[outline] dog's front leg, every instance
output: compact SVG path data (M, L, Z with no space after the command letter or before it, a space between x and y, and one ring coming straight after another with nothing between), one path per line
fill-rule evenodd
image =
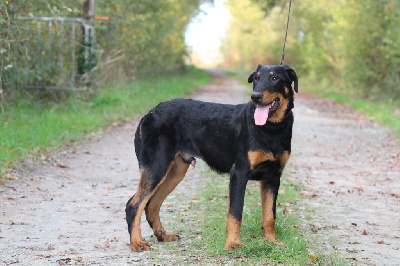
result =
M231 172L229 190L229 202L227 220L226 228L227 234L225 249L238 248L242 245L240 239L240 229L242 221L242 215L244 203L244 198L247 182L247 178L246 173L248 172L242 171L232 170Z
M262 223L262 228L264 231L264 241L271 241L280 246L285 246L285 244L279 241L277 237L275 229L276 213L276 202L278 194L280 183L280 175L276 179L268 180L261 180L260 183L261 196L262 206L262 214L263 218Z

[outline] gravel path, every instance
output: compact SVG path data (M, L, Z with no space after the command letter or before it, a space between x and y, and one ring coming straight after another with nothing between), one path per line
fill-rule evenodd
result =
M125 220L125 203L137 188L139 173L133 145L134 134L137 121L133 121L121 126L115 125L113 129L93 134L90 143L54 155L44 154L40 164L36 163L15 173L18 178L0 186L0 264L17 263L24 265L50 265L67 263L74 264L155 264L153 252L132 253L128 245L129 237ZM295 103L295 125L293 137L293 153L283 178L290 178L304 184L304 204L312 208L311 220L304 220L304 228L309 229L323 248L339 250L346 256L364 264L391 265L400 265L400 144L392 131L373 123L344 106L316 98L302 91L300 86L300 92ZM214 78L214 82L201 88L189 98L224 103L241 103L247 101L249 88L217 71L210 71ZM164 221L173 221L184 203L175 197L191 199L199 185L201 169L189 170L187 176L166 201L164 205L174 205L172 209L164 208L161 216ZM156 242L143 216L142 221L143 236L151 241L156 252L162 250L162 244ZM183 232L183 242L177 245L187 244L194 235L190 232ZM171 256L176 256L173 251L164 251Z

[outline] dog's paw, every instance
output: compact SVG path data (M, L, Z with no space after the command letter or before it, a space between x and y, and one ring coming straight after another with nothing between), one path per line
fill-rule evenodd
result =
M146 251L150 250L150 248L151 244L145 241L139 241L141 242L134 243L130 243L130 245L129 245L132 251L137 252Z
M233 242L231 243L226 243L225 249L227 250L236 249L242 248L246 248L246 246L245 245L240 243L241 242Z
M155 237L156 236L158 241L161 242L169 242L176 241L180 240L180 236L172 233L167 233L162 231L160 232L155 233Z

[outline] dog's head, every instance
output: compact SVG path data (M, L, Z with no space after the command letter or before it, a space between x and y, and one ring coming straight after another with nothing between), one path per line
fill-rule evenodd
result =
M251 96L251 101L256 107L254 115L255 123L260 126L264 125L267 121L275 123L279 123L283 121L293 107L294 93L291 85L294 81L294 91L298 93L298 79L294 70L288 65L272 65L266 66L258 65L256 71L251 74L248 79L248 83L253 83L253 92Z

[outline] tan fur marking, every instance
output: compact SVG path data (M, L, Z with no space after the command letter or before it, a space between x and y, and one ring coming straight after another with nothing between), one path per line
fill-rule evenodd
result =
M268 190L265 189L265 184L266 180L261 180L260 183L261 196L262 206L262 217L263 215L262 227L264 231L264 240L268 241L269 240L277 240L277 238L275 230L275 221L273 213L273 195L272 191Z
M281 122L284 118L285 114L286 109L287 110L289 102L287 98L286 100L281 93L272 93L265 91L264 93L263 91L263 96L262 103L265 104L269 104L275 100L277 98L281 99L280 100L280 105L279 107L272 116L273 117L269 117L267 121L274 122L272 123L277 123Z
M162 204L167 196L174 190L177 185L181 182L185 175L189 166L188 164L184 163L180 155L175 156L175 163L172 169L168 174L163 184L158 187L149 204L146 210L146 217L149 222L152 226L155 235L159 241L168 242L178 240L179 238L176 234L167 234L160 220L159 212Z
M274 73L272 70L270 73L271 77Z
M260 72L257 72L257 75L260 75Z
M289 88L285 87L285 95L289 95Z
M286 164L288 160L290 155L288 151L284 151L280 157L279 159L280 163L280 171L282 171Z
M240 237L240 230L242 221L237 221L228 211L226 227L227 236L225 249L229 249L234 248L236 249L242 246L241 244Z
M250 151L248 152L248 156L250 164L251 169L252 169L257 165L265 161L269 161L267 160L273 161L277 160L273 155L273 154L269 152L267 153L261 150L256 150L258 151Z
M154 194L158 187L162 185L166 178L168 174L174 166L174 162L171 162L167 170L166 175L162 179L155 189L144 198L138 207L137 211L132 227L130 243L131 248L134 249L135 245L145 245L142 243L145 243L141 234L140 222L142 213L148 201ZM139 200L142 193L147 190L149 183L147 179L147 175L146 171L143 171L141 177L138 190L130 204L132 205L136 204Z

